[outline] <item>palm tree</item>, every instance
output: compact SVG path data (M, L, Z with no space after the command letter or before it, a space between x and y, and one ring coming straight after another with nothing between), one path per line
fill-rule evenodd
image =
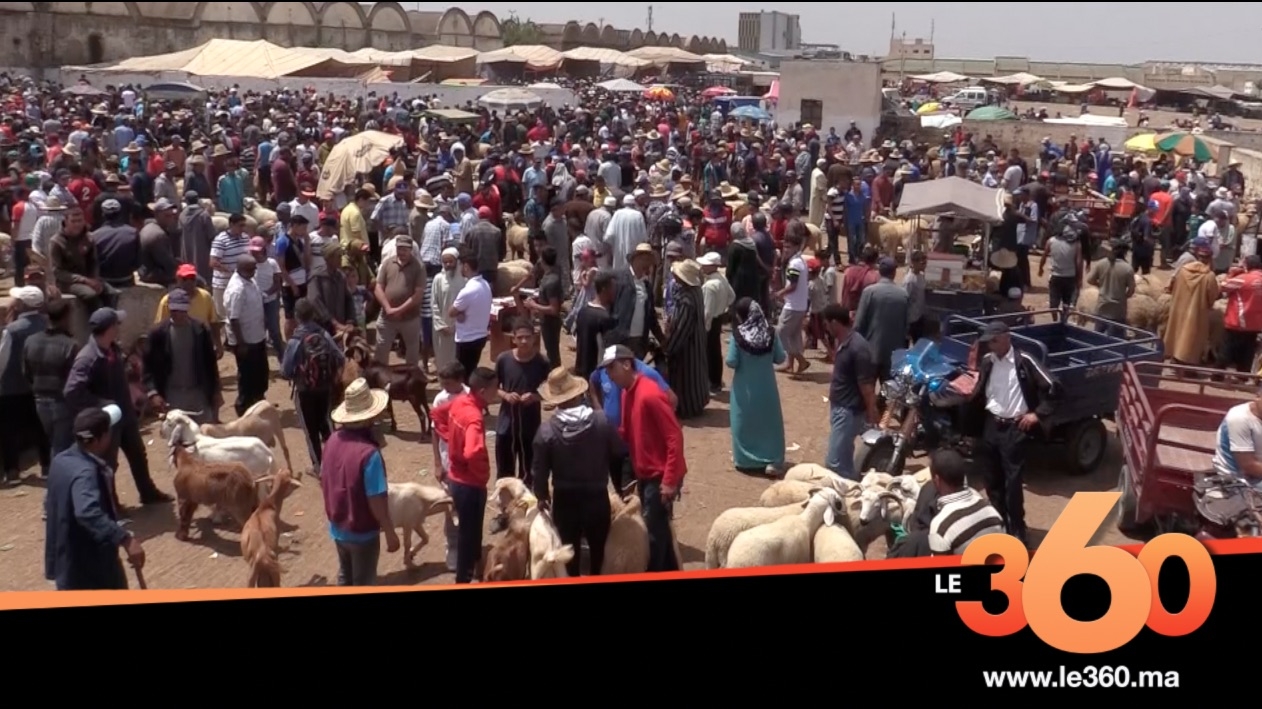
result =
M543 31L535 22L529 19L520 19L516 14L510 12L508 18L501 23L502 39L505 47L517 45L532 45L541 44L543 39Z

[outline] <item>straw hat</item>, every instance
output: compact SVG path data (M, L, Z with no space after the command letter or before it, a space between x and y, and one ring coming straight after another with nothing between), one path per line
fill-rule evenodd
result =
M104 103L99 103L92 108L91 111L92 114L102 116L110 114L110 109L108 105Z
M632 260L637 257L646 255L655 259L657 254L649 243L642 243L637 245L633 251L627 255L628 260Z
M730 201L736 199L741 192L728 181L722 181L718 187L720 194L725 201Z
M990 260L992 266L1001 270L1008 270L1016 267L1018 262L1017 254L1011 250L1005 249L999 249L992 254Z
M650 130L645 137L650 141L657 141L661 139L661 135L655 130Z
M530 156L534 156L534 150L531 146L527 144L523 144L518 148L517 152L522 155Z
M660 199L670 197L670 192L667 191L664 184L659 183L652 186L648 196L651 198Z
M538 394L543 403L555 407L577 399L587 393L589 385L586 379L575 376L567 369L559 366L550 373L545 384L538 389Z
M121 152L125 154L140 154L143 150L136 141L131 141Z
M683 198L692 196L691 190L686 186L681 183L676 185L670 194L670 199L673 203Z
M212 158L227 157L231 155L231 152L222 144L216 145L212 154Z
M345 391L344 400L331 414L331 418L336 424L347 425L360 424L370 422L380 416L385 410L389 403L389 396L386 392L381 390L371 389L365 379L359 378L350 384Z
M62 153L66 156L77 159L81 157L79 150L76 144L72 142L65 144Z
M674 263L671 268L671 272L678 280L691 287L696 287L701 285L703 278L699 264L692 260L688 259Z
M69 208L61 202L60 199L55 196L50 196L46 198L42 211L47 212L56 212L65 211Z
M417 207L427 210L433 210L437 208L434 198L426 191L421 191L417 196L414 202Z

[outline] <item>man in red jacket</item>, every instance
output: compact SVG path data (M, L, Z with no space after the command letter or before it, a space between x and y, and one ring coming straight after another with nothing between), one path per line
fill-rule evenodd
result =
M621 418L620 432L629 450L632 467L637 480L645 523L649 533L650 550L649 573L680 570L681 561L675 557L671 524L672 508L687 471L682 430L669 398L657 384L637 371L635 354L627 347L620 345L606 349L601 366L606 369L612 382L622 389Z
M455 396L433 410L431 414L435 434L447 444L449 465L445 478L459 523L456 545L456 584L471 584L481 553L484 516L491 465L486 442L483 411L497 399L498 383L495 372L481 366L470 375L467 393Z

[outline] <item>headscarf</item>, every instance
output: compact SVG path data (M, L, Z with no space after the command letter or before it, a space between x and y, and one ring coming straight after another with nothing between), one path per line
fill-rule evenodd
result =
M735 329L734 336L739 347L751 355L760 356L770 353L774 346L774 333L760 305L752 301L747 318Z
M564 163L558 162L554 169L552 183L553 186L559 188L565 186L567 180L571 178L569 171Z

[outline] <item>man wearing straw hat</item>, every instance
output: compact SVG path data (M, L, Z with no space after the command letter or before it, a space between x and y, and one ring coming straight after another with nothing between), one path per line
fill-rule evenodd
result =
M118 548L124 549L130 563L138 570L144 567L145 553L140 541L120 524L120 511L114 503L111 478L113 474L103 459L111 446L111 429L121 421L122 413L117 405L108 405L103 408L86 408L75 418L73 430L77 443L52 460L45 501L46 536L45 547L45 578L56 583L56 590L126 590L128 585L124 569L118 557Z
M338 586L368 586L375 585L380 551L380 535L385 534L387 554L397 551L400 545L389 514L386 466L372 425L390 403L386 391L371 389L361 377L347 387L343 402L331 414L332 421L341 427L327 440L322 455L320 479L330 534L335 543L339 563Z
M562 542L577 549L585 538L590 550L590 574L599 576L603 563L604 549L610 526L610 504L607 491L611 464L624 458L628 452L617 431L608 421L603 412L592 408L585 399L589 384L585 379L572 375L568 369L557 367L537 392L544 404L555 409L556 413L534 436L533 489L538 500L551 503L552 515ZM577 554L567 565L569 576L579 576L580 560Z

